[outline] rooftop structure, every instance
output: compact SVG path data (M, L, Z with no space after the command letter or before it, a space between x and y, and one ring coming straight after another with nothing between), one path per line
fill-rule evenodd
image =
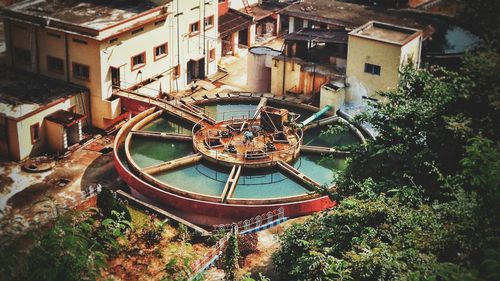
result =
M55 1L43 0L31 1L33 0L26 0L12 5L4 11L4 16L17 18L32 22L35 22L43 26L50 26L66 30L70 30L76 33L93 37L101 35L106 30L112 30L118 24L126 20L135 23L135 20L155 11L159 11L163 8L160 6L170 2L173 0L147 1L117 0L100 1L96 0L77 1L75 0L59 0Z
M404 45L411 40L422 33L420 30L399 26L394 25L375 21L371 21L360 27L350 32L350 35L362 37L367 39L371 39L379 41L393 44Z
M312 22L316 22L339 27L344 27L350 29L354 29L362 25L371 20L409 27L424 30L424 37L428 37L432 34L433 30L429 25L435 20L428 19L423 15L419 15L406 11L390 10L337 1L331 0L305 0L289 6L278 12L282 15L290 17L294 17L307 20L310 24L304 24L299 26L310 26ZM293 22L289 25L292 29Z
M49 78L21 71L17 71L3 66L0 69L0 112L9 118L21 118L52 104L69 98L70 97L87 91L85 88L54 79Z

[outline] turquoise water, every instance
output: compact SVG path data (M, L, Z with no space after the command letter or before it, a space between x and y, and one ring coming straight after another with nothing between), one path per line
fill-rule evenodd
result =
M294 167L303 173L317 182L322 185L331 185L333 178L335 170L341 170L345 169L346 164L346 160L342 158L327 158L320 155L302 154L298 160L294 163Z
M271 171L265 170L259 171L246 171L241 175L232 198L259 199L299 195L309 192L305 187L289 178L279 171L275 170Z
M253 117L257 108L257 104L243 103L222 103L220 104L214 104L201 106L206 112L209 116L216 119L217 121L230 120L234 117L235 118L244 118Z
M226 182L229 176L229 171L215 169L209 166L209 164L202 162L198 164L164 172L155 175L155 178L159 180L184 190L198 193L206 195L221 196Z
M182 124L171 119L173 117L163 116L147 124L145 127L144 126L141 130L153 132L178 133L176 134L192 135L192 127L186 124Z
M293 180L276 169L262 170L243 170L235 191L232 197L242 199L261 199L300 195L310 192L304 185ZM220 196L228 178L229 169L225 167L217 167L203 161L197 164L153 175L159 180L184 190L212 196ZM131 141L130 148L132 159L142 168L179 158L193 153L191 142L183 142L134 136ZM302 155L293 165L299 170L321 184L331 184L334 170L345 169L345 159L324 159L318 155ZM304 138L304 144L331 147L357 143L356 138L347 131L338 135L320 136L321 129L313 129L306 132ZM256 104L240 103L228 103L224 104L210 105L203 107L213 116L217 116L217 120L227 119L243 113L250 115L255 114ZM190 134L192 129L188 126L182 124L177 120L173 120L167 116L156 120L146 126L143 130L150 131ZM313 112L300 109L287 108L291 111L301 114L300 121L309 117Z
M304 132L303 141L303 145L320 146L327 147L344 146L358 143L358 141L354 135L348 131L344 131L340 133L334 135L326 134L322 134L322 130L325 130L325 128L314 128Z
M171 140L157 139L138 136L134 136L131 140L130 145L130 151L132 159L134 160L139 167L143 168L158 164L186 156L192 153L192 142L179 142Z

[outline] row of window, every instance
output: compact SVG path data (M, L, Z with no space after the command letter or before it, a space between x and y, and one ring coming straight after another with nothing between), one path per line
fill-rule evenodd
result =
M143 52L131 58L131 71L134 71L145 66L146 64L146 52ZM168 54L168 43L165 43L158 46L154 47L154 61L156 61L167 56Z
M29 50L22 48L14 48L14 55L16 63L23 65L31 65L32 62L31 53ZM47 70L56 73L63 74L65 73L64 66L64 60L62 59L51 56L47 56ZM85 80L89 80L90 75L89 70L89 66L72 62L72 70L74 78Z
M196 21L198 22L191 23L189 27L189 32L191 36L198 34L200 31L200 21ZM204 21L205 30L212 28L214 25L214 16L209 16L205 18Z

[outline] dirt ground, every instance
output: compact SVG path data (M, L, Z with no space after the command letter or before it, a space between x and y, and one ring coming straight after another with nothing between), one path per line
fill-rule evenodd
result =
M82 190L93 184L99 184L113 188L123 185L114 169L112 153L103 154L93 148L112 146L113 136L108 136L96 140L90 145L78 149L67 157L57 161L53 169L42 173L29 173L22 170L20 163L10 162L4 162L0 163L0 211L0 235L19 233L50 218L50 214L40 212L48 208L55 209L62 209L66 207L71 207L72 202L78 201ZM11 224L14 219L17 224ZM42 200L46 201L37 203Z

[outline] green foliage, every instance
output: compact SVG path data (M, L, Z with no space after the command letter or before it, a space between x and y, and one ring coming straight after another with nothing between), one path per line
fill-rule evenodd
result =
M97 280L100 276L100 270L106 267L106 260L109 255L119 250L120 245L116 240L124 237L130 223L122 219L120 215L116 214L117 220L106 219L101 222L97 221L93 218L93 213L85 212L81 213L70 213L60 216L54 223L52 227L39 233L34 233L20 240L26 242L32 241L29 248L20 248L17 240L3 245L0 254L0 260L4 261L1 274L9 280Z
M147 247L151 247L158 244L161 241L164 229L165 223L157 219L158 218L154 215L149 215L148 218L142 227L140 231L140 236L142 240L143 240Z
M379 137L353 149L347 169L338 175L339 207L334 211L315 216L301 225L294 225L281 237L282 247L272 258L281 276L297 280L497 280L500 263L500 142L500 112L500 55L494 51L484 51L467 57L460 75L439 69L432 72L407 68L403 70L398 89L382 94L387 101L377 105L373 113L359 117L357 122L369 122L379 131Z
M162 280L167 281L180 281L189 280L190 272L189 266L190 262L189 258L184 258L180 263L177 258L173 258L169 260L169 261L165 266L164 271L165 269L166 274L162 279Z
M237 281L236 277L238 265L238 259L240 255L238 245L238 239L237 234L231 234L227 243L226 251L224 257L224 266L225 280L230 281Z
M459 262L470 257L475 251L475 245L467 242L479 239L473 222L479 219L477 210L478 206L473 199L464 194L460 194L454 203L422 205L417 209L401 205L397 199L382 196L372 199L363 199L349 198L334 211L315 216L304 223L288 229L281 238L282 245L279 251L274 255L273 260L280 274L295 280L404 280L417 273L426 278L437 278L439 272L432 267L441 261ZM448 221L442 221L445 216Z
M107 218L111 218L113 215L113 211L117 211L115 212L123 215L124 220L131 221L131 216L129 211L125 204L120 200L116 197L116 193L104 187L97 197L97 205L103 217Z
M191 234L189 230L185 224L180 223L177 230L178 232L178 238L182 241L184 242L190 239L191 238Z

